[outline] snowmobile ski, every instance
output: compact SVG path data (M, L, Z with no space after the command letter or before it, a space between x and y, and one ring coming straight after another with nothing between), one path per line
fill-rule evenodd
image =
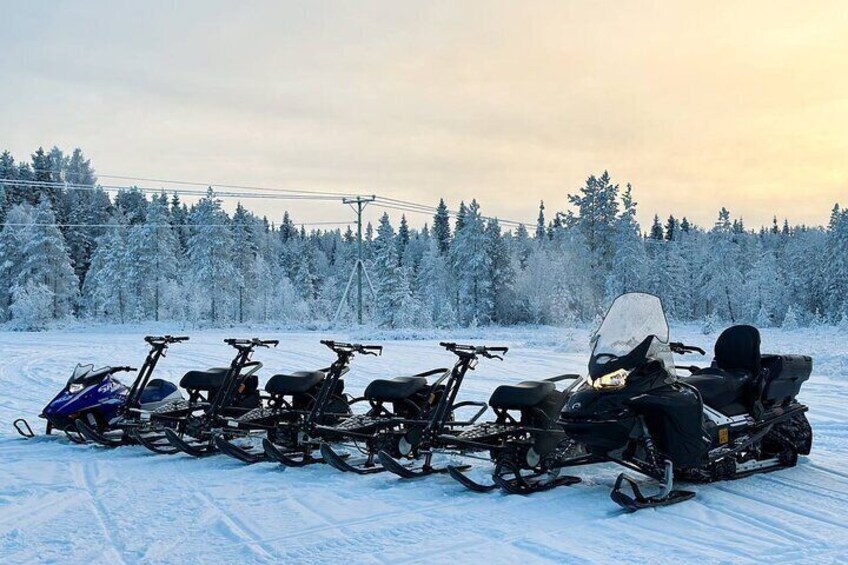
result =
M636 480L624 473L620 473L610 494L611 499L620 506L627 512L634 512L641 509L666 506L689 500L695 497L695 493L691 491L679 490L671 490L667 494L663 494L647 497L643 495L638 485ZM621 489L625 482L628 484L632 492L632 496L626 493Z
M396 460L388 453L384 451L379 451L378 457L386 470L404 479L415 479L420 478L434 474L448 473L448 467L433 467L426 463L421 467L417 469L404 465ZM461 466L456 466L456 469L463 471L469 470L470 466L465 465Z
M194 457L204 457L214 454L217 450L207 441L204 446L193 445L187 442L176 434L172 429L165 429L165 436L170 444L178 450Z
M234 444L220 435L215 435L213 439L218 450L227 455L248 464L253 464L267 460L267 456L265 452L254 453Z
M361 475L380 473L386 471L386 469L373 463L369 466L365 464L353 464L346 461L349 454L339 454L332 449L328 444L322 444L320 450L322 455L323 461L338 470L344 472L349 472Z
M558 477L550 480L536 479L528 480L524 478L518 479L507 479L497 474L492 476L494 481L505 493L511 494L526 495L549 490L562 486L570 486L581 482L580 477L568 476Z
M452 465L447 465L447 473L455 480L470 490L475 492L482 493L490 492L498 488L498 483L489 484L489 485L480 483L475 481L462 472L458 466Z
M165 435L163 434L158 434L151 438L152 435L145 435L133 428L130 434L140 445L153 452L160 454L176 454L179 450L169 443Z
M26 439L30 439L36 436L29 423L23 418L19 418L13 421L13 425L16 430L20 435Z
M114 448L125 444L125 442L121 440L117 440L106 437L86 424L81 418L74 421L76 429L83 438L89 442L105 447Z

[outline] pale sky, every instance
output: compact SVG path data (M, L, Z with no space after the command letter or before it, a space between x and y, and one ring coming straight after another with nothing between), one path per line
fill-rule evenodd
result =
M588 175L608 169L617 183L633 182L643 228L656 211L710 224L722 205L753 227L787 215L791 222L825 223L834 201L848 206L848 2L719 2L483 2L310 2L116 1L59 2L0 0L0 147L24 159L38 146L82 147L101 173L210 182L370 193L433 204L443 195L452 207L476 196L486 214L533 222L541 199L550 211L566 209L566 193L576 191ZM335 203L296 204L252 200L247 206L275 218L286 206L302 221L346 219L350 212ZM409 216L416 225L427 217Z

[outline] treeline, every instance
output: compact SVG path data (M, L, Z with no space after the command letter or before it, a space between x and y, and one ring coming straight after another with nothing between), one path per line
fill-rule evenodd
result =
M678 321L749 322L766 327L848 322L848 212L835 205L827 227L790 226L787 222L752 231L722 208L714 226L703 228L672 216L662 223L657 217L645 234L637 223L631 186L621 188L605 174L589 177L582 188L567 197L568 210L547 216L542 205L536 227L504 231L496 218L485 218L477 201L462 203L454 216L441 200L433 219L421 229L411 228L403 215L395 228L387 214L365 230L364 259L374 293L366 286L366 309L370 322L387 327L459 326L527 323L560 324L594 320L616 294L637 289L661 295L670 317ZM30 162L17 163L7 151L0 156L0 321L13 328L30 329L73 318L124 323L151 320L168 320L221 325L239 322L320 323L334 319L358 253L352 230L304 230L286 214L277 224L238 205L232 215L226 212L212 190L189 207L175 194L148 195L133 187L112 196L99 188L93 167L78 148L70 156L56 149L35 151ZM356 319L353 292L341 307L339 318L346 323Z

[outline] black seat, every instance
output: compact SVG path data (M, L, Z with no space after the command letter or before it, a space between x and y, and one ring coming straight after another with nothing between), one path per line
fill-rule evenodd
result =
M525 381L514 385L502 385L496 388L489 400L489 405L494 408L500 408L510 410L519 410L536 406L543 402L547 396L556 390L555 384L547 381Z
M366 388L364 393L364 397L371 400L380 401L394 401L407 399L428 385L425 377L411 377L398 377L391 379L380 379L372 381Z
M325 377L325 373L321 371L300 371L290 374L279 374L275 375L269 379L265 386L266 393L274 394L291 395L304 393L308 391L316 385L322 382Z
M180 382L181 387L188 390L198 390L207 391L219 389L222 386L229 369L217 368L203 371L189 371L183 376Z
M760 334L755 327L747 325L738 325L729 328L722 332L715 344L715 355L712 366L698 371L682 380L698 389L705 404L728 415L738 415L750 411L752 384L761 371Z

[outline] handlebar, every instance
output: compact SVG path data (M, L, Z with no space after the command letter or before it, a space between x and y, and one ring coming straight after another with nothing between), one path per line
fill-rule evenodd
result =
M127 366L120 366L118 367L114 367L112 368L113 372L133 372L138 370L139 369L133 367Z
M163 336L146 336L144 339L148 344L153 345L164 345L183 342L188 341L190 338L187 336L177 336L165 335Z
M453 342L440 342L439 345L445 348L449 351L461 356L470 356L475 357L479 355L486 358L503 360L503 356L497 354L506 354L510 348L503 346L484 346L464 345Z
M702 348L694 346L690 346L686 345L681 342L670 342L669 345L670 349L675 353L684 354L692 352L696 352L702 355L706 355L706 352Z
M377 345L354 344L354 343L339 342L331 340L322 340L319 342L337 353L358 353L366 355L371 355L378 356L382 354L383 346Z
M277 347L279 343L279 340L263 340L258 338L242 339L229 338L224 340L225 343L233 347L240 348L267 347Z

